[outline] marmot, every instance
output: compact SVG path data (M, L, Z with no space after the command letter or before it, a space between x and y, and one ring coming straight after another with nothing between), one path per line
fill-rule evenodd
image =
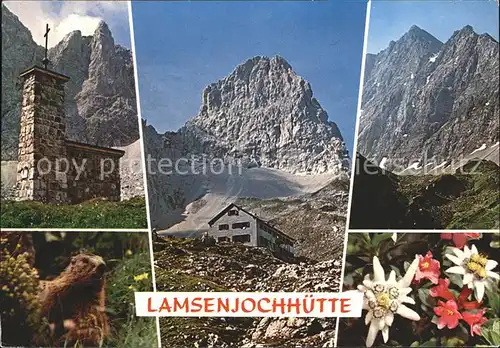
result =
M48 281L40 281L40 289L39 298L42 308L42 315L48 319L51 335L55 345L62 346L91 346L96 347L101 345L103 340L108 334L108 321L105 311L105 282L104 275L106 264L100 256L86 253L80 253L72 258L70 263L64 271L55 279Z

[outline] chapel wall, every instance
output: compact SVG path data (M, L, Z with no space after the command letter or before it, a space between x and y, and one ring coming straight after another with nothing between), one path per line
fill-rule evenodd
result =
M66 157L65 134L64 85L68 78L59 74L37 68L32 68L20 76L24 79L20 117L20 126L16 190L18 200L33 200L51 203L68 203L67 188L67 178L65 174L57 171L57 159Z
M68 191L68 196L72 204L74 204L96 198L102 198L114 201L120 201L120 189L121 185L120 178L120 159L121 155L110 152L100 151L93 150L91 146L87 149L80 147L75 147L71 145L67 145L67 152L68 156L71 160L71 164L68 176L69 180Z

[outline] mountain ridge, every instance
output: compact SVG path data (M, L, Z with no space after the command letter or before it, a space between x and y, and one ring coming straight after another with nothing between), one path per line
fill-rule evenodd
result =
M268 57L262 56L255 56L238 65L229 75L207 86L202 93L202 103L199 113L178 131L186 138L190 138L194 152L208 151L228 162L239 160L290 172L337 173L347 169L348 152L337 124L329 120L328 114L314 97L310 83L294 72L290 64L281 56Z
M58 43L48 50L49 68L70 77L65 89L66 95L65 103L67 128L67 137L72 140L103 146L127 146L139 139L138 124L132 56L130 50L115 44L111 31L105 22L101 21L92 36L82 36L80 31L76 30L69 33ZM44 48L35 43L29 30L22 23L17 16L2 4L2 153L2 160L11 160L17 158L17 150L22 83L19 77L19 73L35 64L40 64L44 54Z
M348 163L347 151L338 127L328 120L328 115L315 98L308 82L294 72L290 64L282 57L255 56L237 65L229 75L209 85L202 90L202 101L199 113L176 132L158 133L155 128L144 121L143 125L146 155L154 159L167 158L173 163L183 159L176 171L165 175L148 175L148 194L152 226L164 234L170 234L180 237L194 237L207 230L209 220L232 202L257 211L259 216L274 220L284 232L297 238L297 253L319 260L326 260L336 256L343 239L348 191ZM221 160L213 172L195 174L189 169L201 168L217 159ZM188 170L188 175L179 173Z
M488 34L477 34L471 26L466 26L454 32L450 39L443 43L416 26L398 40L393 42L385 49L374 55L370 54L367 59L358 144L358 151L371 160L388 166L393 170L400 171L415 164L421 163L425 156L435 159L434 166L468 154L482 146L492 145L497 141L498 121L498 42ZM407 46L416 39L428 44L409 50Z

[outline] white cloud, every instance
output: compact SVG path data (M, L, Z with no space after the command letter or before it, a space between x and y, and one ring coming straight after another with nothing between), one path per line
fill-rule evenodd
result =
M101 1L97 2L91 1L4 1L3 3L9 8L32 33L34 41L41 45L45 45L45 24L48 23L51 29L49 37L49 47L53 47L67 34L75 30L80 30L83 35L92 35L98 25L99 21L104 20L111 28L113 25L128 26L128 2L124 1Z
M72 13L60 21L57 25L54 30L53 37L53 44L58 42L68 33L73 31L77 29L81 31L83 35L91 35L95 30L101 19L102 18Z

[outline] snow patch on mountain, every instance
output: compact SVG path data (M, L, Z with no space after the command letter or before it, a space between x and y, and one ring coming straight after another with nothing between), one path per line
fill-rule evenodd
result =
M148 190L153 226L164 231L182 233L196 233L208 227L207 222L226 206L239 198L246 197L264 200L274 198L299 197L319 190L336 178L348 176L350 163L347 150L340 131L314 96L311 87L307 81L295 73L291 66L284 58L277 56L271 58L258 56L241 63L226 77L206 87L202 93L202 103L198 115L189 121L177 132L158 134L152 126L144 126L146 155L156 158L168 158L174 162L180 158L187 159L181 169L198 168L217 159L221 168L207 173L183 175L176 173L148 176Z
M487 148L487 146L484 142L480 147L474 150L470 153L471 155L479 151L483 150Z

